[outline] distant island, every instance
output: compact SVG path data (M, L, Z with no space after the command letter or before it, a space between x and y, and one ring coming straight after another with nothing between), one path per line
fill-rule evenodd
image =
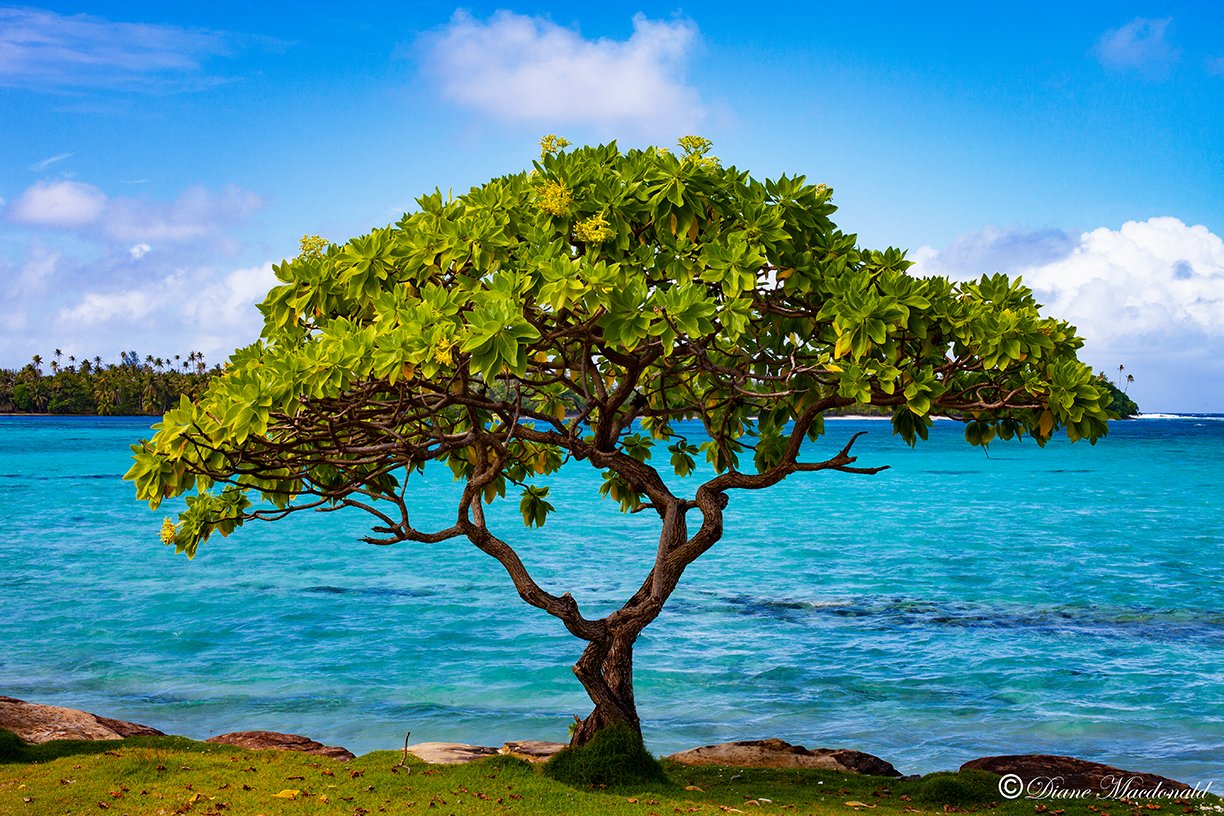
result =
M123 351L119 363L107 363L100 357L78 359L57 349L48 359L38 355L20 369L0 369L0 413L79 415L161 415L185 395L193 400L203 394L212 376L220 370L217 366L209 368L202 353L192 351L185 357L142 357L135 351Z
M78 359L57 349L48 359L38 355L20 369L0 369L0 413L64 415L137 415L160 416L184 395L193 400L203 394L212 376L220 371L220 366L208 366L202 353L195 352L169 357L141 356L135 351L122 351L119 363L106 363L99 357ZM1100 384L1111 394L1110 409L1125 419L1139 415L1139 406L1102 371L1099 375ZM830 411L829 415L889 416L895 410L890 407L860 406ZM1134 379L1127 374L1128 383Z
M1108 407L1124 419L1132 418L1140 413L1139 407L1134 400L1127 395L1125 391L1108 378L1102 371L1099 375L1100 384L1111 394L1111 401Z

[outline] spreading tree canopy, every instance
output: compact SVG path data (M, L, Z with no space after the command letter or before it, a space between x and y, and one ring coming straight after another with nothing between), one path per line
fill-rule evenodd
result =
M804 441L824 434L823 414L870 405L890 411L893 431L911 444L925 438L934 416L960 420L970 445L1027 435L1042 445L1057 432L1093 441L1107 432L1107 401L1093 372L1075 358L1082 341L1069 324L1040 314L1030 289L1000 274L967 283L911 276L902 250L867 250L833 224L830 188L798 176L761 181L710 156L708 140L686 136L675 153L662 148L622 151L614 144L566 151L565 141L549 137L531 171L497 178L454 199L434 191L397 223L338 244L304 238L301 254L274 267L279 283L259 306L266 322L259 340L235 352L200 400L181 400L137 447L128 477L151 506L188 492L185 511L163 525L162 539L190 557L214 531L226 536L251 519L277 519L305 509L357 508L373 516L371 543L467 541L502 564L522 599L556 617L587 646L574 669L596 707L573 735L579 746L605 725L639 725L632 689L632 647L639 632L657 616L687 566L721 539L725 506L737 491L769 488L792 474L826 471L872 474L884 468L857 466L851 436L831 458L813 459ZM627 511L658 516L658 550L638 590L606 618L587 617L573 596L537 584L512 547L487 522L486 503L517 499L527 526L544 526L550 514L548 477L567 464L602 470L601 493ZM463 486L451 525L425 530L414 523L414 477L432 461L446 464ZM689 439L677 429L679 420L699 420L704 434Z

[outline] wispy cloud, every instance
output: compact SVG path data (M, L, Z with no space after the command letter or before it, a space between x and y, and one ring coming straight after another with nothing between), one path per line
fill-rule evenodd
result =
M235 185L228 185L217 192L201 186L190 187L172 201L130 196L110 197L96 186L72 180L39 181L25 190L3 213L5 220L22 225L71 231L102 240L141 245L158 242L185 242L219 235L224 229L243 222L262 205L262 200L255 193Z
M1181 54L1171 43L1168 38L1171 19L1135 18L1121 27L1106 31L1096 45L1095 53L1102 65L1113 70L1134 70L1156 77L1163 77Z
M38 162L31 166L29 170L33 172L40 172L54 164L71 158L76 154L69 152L65 152L49 157Z
M155 242L192 240L216 234L223 228L243 222L263 204L261 198L251 191L231 184L216 192L201 186L190 187L173 201L166 202L144 197L125 197L113 199L105 214L104 228L109 236L121 241Z
M638 13L633 19L633 33L627 40L587 39L578 32L541 18L500 11L484 22L460 10L446 27L423 36L418 42L424 68L447 99L498 120L530 122L546 129L564 125L590 125L605 131L619 130L671 138L691 130L704 114L698 92L684 81L684 67L698 40L697 26L688 20L653 21Z
M48 90L69 90L87 88L117 88L142 91L172 91L215 84L216 78L206 76L203 68L208 59L229 52L229 41L221 32L155 24L118 22L87 14L62 15L42 9L19 7L0 7L0 86Z

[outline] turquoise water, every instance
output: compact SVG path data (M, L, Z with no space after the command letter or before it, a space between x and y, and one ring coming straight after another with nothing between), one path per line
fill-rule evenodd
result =
M636 656L638 701L649 746L659 753L727 739L777 736L810 746L853 747L888 758L906 774L953 767L977 755L1023 752L1065 753L1163 773L1191 782L1216 779L1224 763L1224 420L1143 419L1122 424L1101 444L995 444L988 456L963 444L958 426L941 422L928 443L910 451L876 421L834 421L815 455L863 429L859 463L893 465L877 477L809 473L764 493L733 495L724 541L690 568L661 618L644 633ZM581 647L556 621L520 602L497 563L459 542L379 548L356 541L367 525L363 514L304 515L208 542L192 563L157 541L162 514L148 512L122 480L130 442L144 434L149 420L120 418L4 418L0 420L0 694L91 710L198 738L250 727L295 732L360 752L396 748L410 729L414 739L498 743L510 739L563 739L571 715L590 708L569 668ZM597 496L598 474L581 464L554 478L551 498L559 511L541 532L524 531L513 500L492 521L515 544L542 585L573 593L588 613L610 609L638 585L654 554L654 528L645 514L626 518ZM454 486L439 474L419 485L420 520L446 521L453 512Z

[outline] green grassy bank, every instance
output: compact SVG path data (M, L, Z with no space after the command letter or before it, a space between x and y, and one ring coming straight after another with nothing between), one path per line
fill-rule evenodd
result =
M135 738L112 742L60 742L28 747L6 733L0 733L0 814L30 816L61 814L207 814L211 816L250 816L412 814L534 814L662 816L675 813L848 814L858 811L887 816L894 814L964 812L1061 816L1154 816L1153 809L1173 813L1215 813L1198 802L1135 804L1113 801L1004 801L997 793L997 777L979 772L935 775L904 781L806 770L693 767L664 763L670 782L626 789L576 789L545 777L538 767L504 756L458 766L428 766L410 757L405 767L399 752L375 752L346 763L299 753L246 750L173 737Z

